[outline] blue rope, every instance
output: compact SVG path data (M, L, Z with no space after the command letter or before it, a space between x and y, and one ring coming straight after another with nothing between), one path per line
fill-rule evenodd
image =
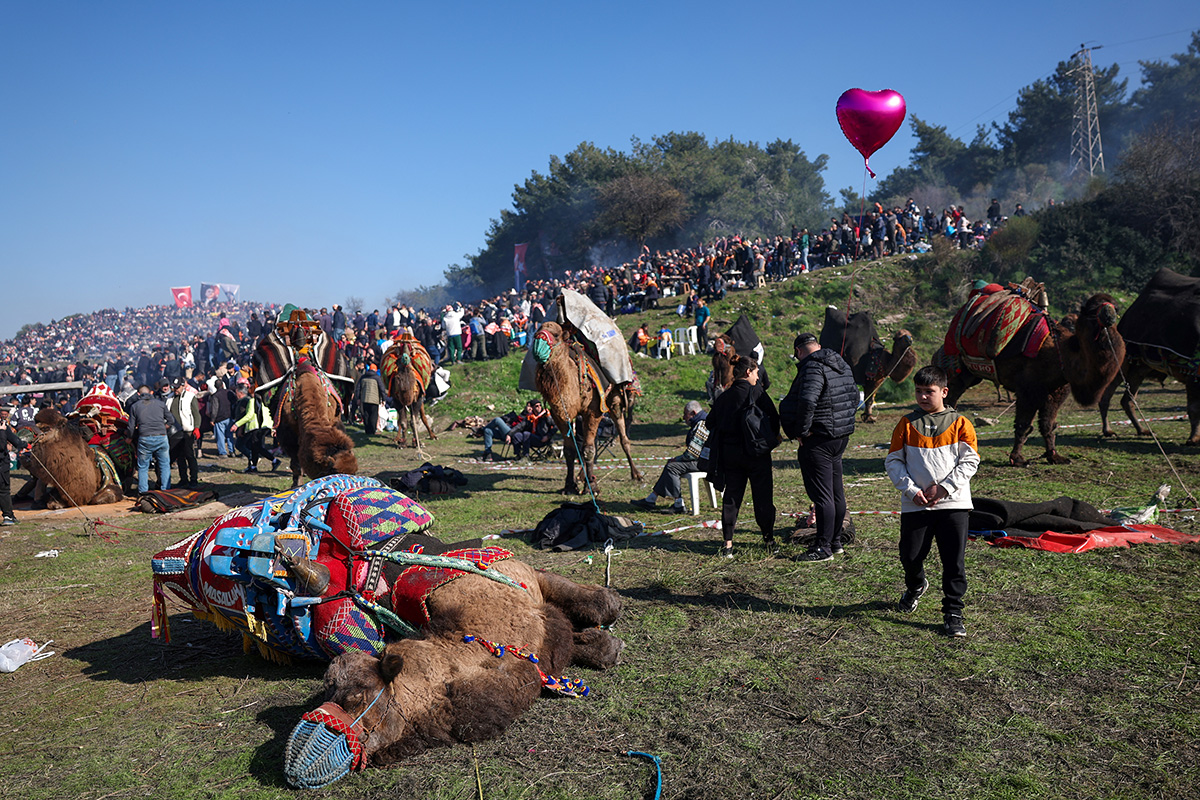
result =
M660 800L663 782L662 775L662 771L660 758L651 754L639 751L626 751L626 755L633 756L642 757L653 761L656 767L657 773L657 785L654 800Z
M592 503L597 513L601 513L593 489L591 486L587 468L579 448L577 439L574 432L574 422L573 419L569 426L568 432L577 454L577 457L581 467Z

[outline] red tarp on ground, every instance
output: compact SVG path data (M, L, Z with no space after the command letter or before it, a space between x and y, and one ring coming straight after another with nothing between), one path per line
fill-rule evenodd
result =
M1187 534L1160 526L1140 524L1136 525L1099 528L1086 533L1067 533L1047 531L1037 537L1014 535L989 539L990 544L1001 547L1021 547L1061 553L1078 553L1101 547L1130 547L1134 544L1148 544L1159 543L1180 544L1200 542L1200 536Z

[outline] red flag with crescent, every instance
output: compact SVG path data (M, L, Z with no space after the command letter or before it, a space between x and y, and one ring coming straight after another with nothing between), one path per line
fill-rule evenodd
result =
M193 307L191 287L187 286L185 287L173 287L170 289L177 308Z

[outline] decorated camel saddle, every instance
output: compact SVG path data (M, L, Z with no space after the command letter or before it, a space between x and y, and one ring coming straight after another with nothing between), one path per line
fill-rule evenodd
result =
M512 554L498 547L448 548L432 537L418 535L433 524L433 517L422 505L368 477L338 475L312 481L305 486L226 513L211 525L153 556L155 610L154 634L170 639L166 610L167 591L183 602L194 615L227 630L241 631L246 649L255 648L267 659L287 663L291 658L329 660L351 649L377 655L389 640L413 635L430 621L426 600L434 589L468 572L481 573Z
M1050 325L1045 310L1045 294L1043 285L1028 279L1022 284L1010 284L1006 289L997 284L989 284L976 289L952 319L944 341L943 352L951 363L956 357L974 373L995 376L994 359L1007 347L1015 342L1024 356L1034 358L1050 335Z
M289 304L279 314L273 330L258 345L253 356L255 392L264 392L283 382L293 371L302 356L306 356L313 366L328 378L336 381L354 383L344 354L321 328L318 321L310 318L304 310Z
M411 364L423 394L428 388L434 372L434 364L426 348L408 330L404 329L397 333L382 359L381 370L389 386L392 379L404 366Z

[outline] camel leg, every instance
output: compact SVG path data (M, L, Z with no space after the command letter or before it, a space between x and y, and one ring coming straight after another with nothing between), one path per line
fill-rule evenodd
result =
M621 613L622 599L618 593L610 588L580 584L562 576L546 572L537 572L537 578L544 602L557 606L576 627L587 628L613 624Z
M1098 407L1101 419L1103 437L1112 437L1117 435L1109 423L1108 414L1112 399L1121 382L1121 374L1119 373L1108 386L1103 393L1098 403ZM1121 370L1127 377L1131 374L1132 363L1129 355L1127 354Z
M607 631L597 628L589 628L574 634L572 663L596 669L606 669L617 664L624 646L623 642Z
M402 405L397 405L397 434L394 441L397 447L405 447L405 429L404 416L406 407Z
M563 439L563 447L567 470L565 483L561 493L565 495L578 493L575 477L576 448L572 441L570 424L556 418L555 422Z
M602 417L588 414L584 418L584 428L581 433L584 444L582 454L584 463L583 465L588 485L593 495L598 497L601 492L596 479L595 470L596 447L595 442L600 421Z
M1186 407L1191 429L1189 438L1185 441L1185 445L1200 445L1200 381L1193 380L1186 383Z
M872 424L877 423L877 418L874 413L875 405L875 394L882 385L885 379L883 376L874 381L863 385L863 390L865 399L862 415L862 422Z
M1039 430L1045 442L1045 457L1049 464L1070 464L1070 459L1057 453L1056 444L1057 414L1070 392L1070 385L1066 385L1048 395L1038 413Z
M436 440L437 438L436 434L433 430L431 420L426 411L422 402L419 409L421 418L424 425L431 440ZM415 422L414 424L414 430L415 428Z
M408 406L409 419L412 435L412 446L415 450L419 448L418 421L416 406L415 404Z
M1121 406L1139 436L1149 435L1149 431L1145 429L1138 418L1134 408L1134 402L1142 383L1151 371L1143 362L1136 365L1130 365L1130 369L1126 373L1126 387L1121 399ZM1111 388L1115 386L1118 381L1114 380ZM1109 397L1108 390L1104 396Z
M631 472L631 480L638 481L644 481L644 474L635 466L632 455L631 448L631 443L628 437L626 427L625 417L624 413L618 412L613 417L617 430L621 446L627 457Z
M1032 432L1032 421L1038 411L1038 405L1031 401L1023 399L1018 395L1014 421L1014 445L1009 458L1011 466L1026 467L1029 463L1023 456L1023 449L1025 444Z

